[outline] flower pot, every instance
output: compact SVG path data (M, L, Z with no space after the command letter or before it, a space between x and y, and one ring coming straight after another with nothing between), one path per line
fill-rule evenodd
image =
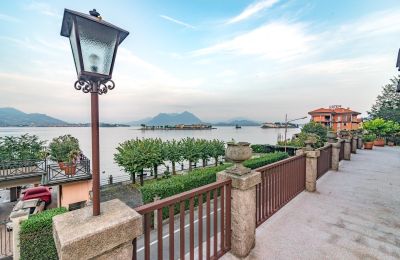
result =
M245 142L241 142L237 143L229 143L225 152L225 157L234 162L236 164L233 166L226 170L229 174L230 173L237 175L243 175L247 173L251 172L251 169L244 167L242 163L244 161L251 158L252 154L252 149L250 148L250 144Z
M364 142L364 149L372 150L374 145L374 142Z
M64 162L58 162L59 168L62 170L64 170L65 166Z
M70 165L66 165L64 166L64 170L66 175L75 175L76 171L76 165L74 164Z
M375 147L376 146L383 147L385 144L385 140L382 138L378 138L380 139L376 139L374 142Z

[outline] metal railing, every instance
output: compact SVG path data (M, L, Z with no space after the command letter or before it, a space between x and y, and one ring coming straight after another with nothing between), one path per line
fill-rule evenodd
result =
M306 160L305 155L299 155L256 169L256 171L261 172L262 182L256 186L256 223L257 227L260 225L301 192L306 189L305 188Z
M185 255L189 254L189 259L203 259L203 254L206 259L216 259L220 257L230 250L231 246L231 180L219 181L148 204L139 207L134 209L143 216L144 221L144 235L138 238L133 241L133 259L163 259L164 255L164 248L168 255L169 259L185 259ZM151 233L153 220L154 222L154 231ZM137 244L144 245L138 249ZM179 236L174 234L179 232ZM169 223L164 225L163 222ZM188 222L187 226L184 222Z
M0 221L0 258L12 256L13 252L13 243L12 245L13 240L12 231L7 231L6 225L6 221Z
M330 144L326 146L318 149L320 151L320 155L317 160L317 180L332 168L332 145L330 145Z
M344 158L344 148L345 144L343 139L341 142L341 145L339 155L339 161L343 160Z
M18 160L14 161L4 161L0 162L0 177L12 177L17 175L21 175L33 173L39 173L45 171L45 170L47 166L47 161L45 160Z
M47 166L47 170L45 175L43 176L42 183L48 185L54 183L66 182L79 179L91 178L90 165L90 160L83 155L79 161L79 162L73 164L71 163L65 163L63 168L56 164L51 164Z

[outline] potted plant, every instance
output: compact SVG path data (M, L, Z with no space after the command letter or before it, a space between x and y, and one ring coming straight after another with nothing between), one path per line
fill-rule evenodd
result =
M376 138L376 135L374 134L366 134L362 137L364 144L364 149L372 150L373 146L374 146L374 142Z
M384 146L385 144L385 140L384 138L387 134L388 129L388 125L386 121L384 119L380 118L376 118L376 119L371 120L364 123L363 128L368 131L368 133L374 134L376 137L374 144L376 146Z
M51 160L58 162L60 169L65 171L66 174L75 174L76 170L76 162L80 152L79 142L78 139L70 135L65 135L54 138L49 145L50 152L50 156Z

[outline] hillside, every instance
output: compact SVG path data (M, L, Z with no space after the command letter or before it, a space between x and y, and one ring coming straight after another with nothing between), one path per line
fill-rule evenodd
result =
M64 121L48 116L44 114L34 113L28 114L14 108L6 107L4 108L0 108L0 127L19 126L59 126L68 125L68 123Z
M151 126L161 126L168 125L172 126L180 124L184 124L188 125L193 124L201 124L202 122L198 117L191 113L187 111L185 111L181 113L161 113L152 118L145 120L135 121L137 122L141 122L141 124L145 124Z

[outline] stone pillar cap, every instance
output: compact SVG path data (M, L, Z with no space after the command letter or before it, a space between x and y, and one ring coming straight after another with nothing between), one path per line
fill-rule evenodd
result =
M232 187L235 188L242 190L246 190L260 183L261 183L261 174L260 172L252 171L250 173L242 175L241 176L224 171L217 173L217 179L220 180L224 180L231 179L232 181Z

